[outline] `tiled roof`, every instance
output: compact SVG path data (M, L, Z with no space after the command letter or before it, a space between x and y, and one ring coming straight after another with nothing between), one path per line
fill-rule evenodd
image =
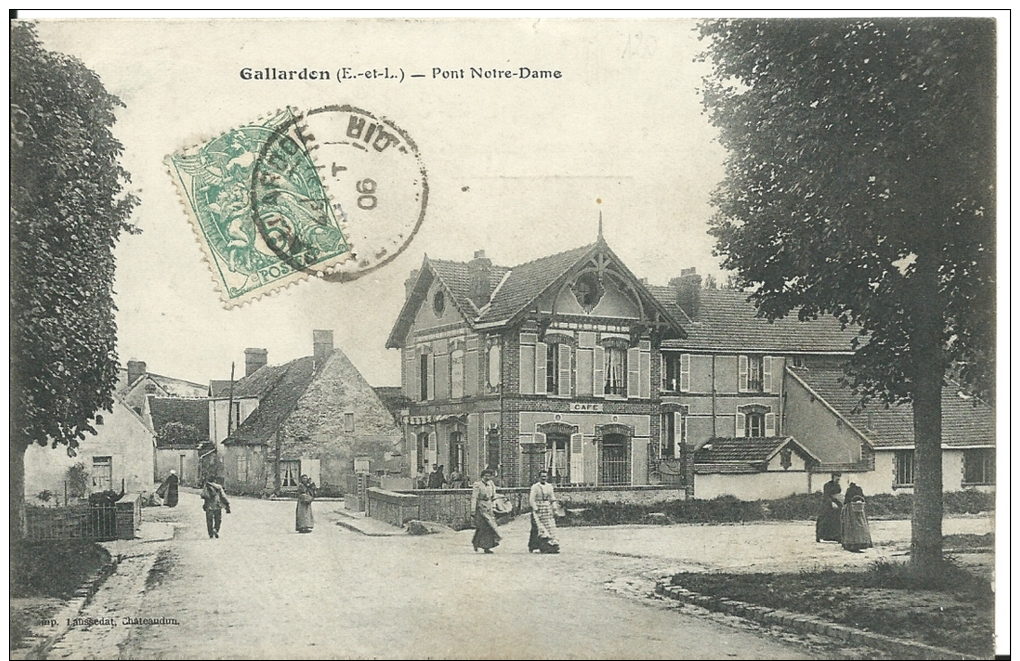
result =
M275 385L291 364L291 362L283 365L265 365L261 367L252 374L234 382L233 398L261 398Z
M403 393L402 387L398 386L377 386L372 388L382 402L394 417L395 422L400 423L401 411L409 406L410 400Z
M478 311L470 298L471 281L469 263L434 259L428 258L428 263L442 282L445 284L451 295L455 304L465 317L473 320L477 315ZM495 291L499 283L509 269L508 267L492 265L489 273L490 292Z
M717 437L709 440L694 452L694 458L695 464L723 464L764 465L782 448L788 444L792 445L803 454L817 461L817 457L805 449L791 437Z
M148 376L167 391L171 396L180 397L200 397L205 395L207 391L207 386L203 384L194 383L185 380L153 373L149 372Z
M748 301L746 292L726 289L700 289L700 309L695 322L683 324L688 336L684 339L663 341L664 348L731 352L735 351L772 352L852 352L851 340L858 334L852 329L841 330L838 319L828 316L805 322L798 321L796 312L773 322L757 317L755 305ZM672 287L655 286L649 288L660 302L668 306L670 311L678 310L675 291Z
M912 405L908 404L887 407L881 403L873 402L859 413L851 413L860 400L849 388L838 383L843 371L835 368L789 368L790 372L847 419L871 441L876 448L913 447L914 441ZM942 390L942 447L995 446L995 413L992 407L979 400L961 396L959 386L951 382Z
M207 399L196 399L157 397L149 397L149 409L154 429L157 433L167 423L176 422L186 425L194 429L194 437L188 440L196 444L207 441L209 436L209 405Z
M229 396L231 381L227 379L225 380L211 380L209 386L209 396L216 398Z
M128 383L128 370L122 366L118 370L118 380L115 391L125 395L130 388L143 378L147 376L162 387L170 396L179 397L200 397L205 395L207 391L207 385L190 382L185 380L149 372L144 373L141 377L137 377L133 383Z
M510 319L541 295L546 289L575 265L594 248L595 243L537 259L511 268L508 276L498 290L494 290L492 299L477 320L479 323L502 322Z
M297 359L280 366L263 366L254 373L235 384L234 397L245 397L256 396L260 398L259 406L234 432L224 443L226 444L261 445L269 443L275 434L279 423L284 420L292 413L314 377L314 358L310 356Z
M528 311L541 296L570 273L572 269L600 250L614 259L626 276L637 280L601 239L595 243L583 246L511 267L492 265L490 269L491 300L479 310L470 299L470 263L425 258L420 275L402 309L387 341L387 348L399 348L413 321L413 315L424 302L424 293L431 284L432 273L444 284L461 313L472 327L476 325L497 326L512 323ZM646 306L655 308L674 324L677 334L682 335L684 331L679 324L685 318L675 304L666 304L646 289L644 293ZM639 292L648 285L638 284Z

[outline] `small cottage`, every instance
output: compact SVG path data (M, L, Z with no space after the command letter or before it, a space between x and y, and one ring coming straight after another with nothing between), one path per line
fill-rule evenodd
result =
M47 446L31 445L25 453L25 490L26 502L66 503L67 498L83 497L88 494L113 489L119 492L122 486L129 492L150 492L154 490L153 469L156 449L154 433L141 414L135 411L119 393L113 393L113 410L97 413L93 425L97 434L85 438L71 456L63 446L54 449Z
M313 355L296 359L279 366L264 365L236 383L228 402L254 402L252 411L238 416L237 424L221 443L225 486L229 492L252 494L284 493L296 491L300 475L307 474L326 493L342 493L346 488L348 477L354 475L356 458L370 470L400 446L401 434L391 412L343 351L333 347L333 331L315 330L313 334Z

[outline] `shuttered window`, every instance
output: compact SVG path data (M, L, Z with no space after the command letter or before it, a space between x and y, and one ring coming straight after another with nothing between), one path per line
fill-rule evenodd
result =
M536 353L537 335L532 333L520 333L520 379L519 392L522 394L535 394L536 370Z

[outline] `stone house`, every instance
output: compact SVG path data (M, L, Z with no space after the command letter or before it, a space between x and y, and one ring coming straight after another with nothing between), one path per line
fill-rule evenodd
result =
M469 263L426 258L406 283L406 298L386 345L402 352L402 389L410 404L404 420L404 450L411 471L443 465L448 476L454 469L475 479L486 466L495 468L502 486L527 486L536 480L539 469L549 467L555 482L564 485L625 486L650 484L650 450L658 447L660 412L659 345L666 338L681 338L685 334L677 319L621 261L600 236L595 243L512 267L496 266L480 250Z
M122 485L129 492L151 492L154 488L153 471L156 447L154 433L141 414L135 411L120 393L114 392L112 411L97 412L93 425L97 434L85 438L71 457L63 446L54 449L47 446L31 445L25 453L25 488L26 502L32 502L42 491L48 491L58 497L63 505L65 491L72 488L68 482L68 470L77 463L84 464L87 492L92 493L112 489L120 491Z
M368 467L382 463L400 442L401 435L390 411L345 354L333 346L333 331L313 331L313 354L278 366L259 364L265 353L249 367L251 372L235 383L227 399L215 398L210 402L210 431L218 436L228 419L231 430L219 444L226 490L232 493L262 494L296 492L299 476L306 473L327 493L342 493L346 488L348 476L354 475L356 458Z

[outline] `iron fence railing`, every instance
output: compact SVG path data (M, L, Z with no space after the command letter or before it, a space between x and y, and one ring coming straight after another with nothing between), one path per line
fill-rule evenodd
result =
M61 507L26 507L26 539L39 541L46 540L75 539L102 541L133 538L141 523L141 494L132 499L113 503L90 503Z

